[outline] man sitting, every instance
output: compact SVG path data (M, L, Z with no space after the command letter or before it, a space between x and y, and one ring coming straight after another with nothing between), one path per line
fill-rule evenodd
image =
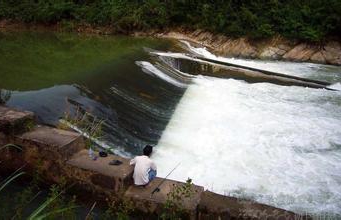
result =
M156 177L156 173L157 168L154 162L149 158L152 153L153 149L153 147L149 145L146 145L143 150L143 155L141 156L137 156L133 159L130 161L130 165L135 165L134 172L133 176L135 185L141 186L145 186L146 185Z

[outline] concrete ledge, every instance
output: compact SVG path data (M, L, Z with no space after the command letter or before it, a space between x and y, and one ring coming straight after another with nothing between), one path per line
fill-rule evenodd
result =
M301 216L291 212L281 209L258 203L253 201L226 196L214 193L209 191L206 191L201 194L201 198L199 206L199 219L203 220L210 219L268 219L281 220L308 219L307 217Z
M11 148L5 149L0 155L1 164L0 169L2 175L6 172L12 172L23 166L26 172L33 174L38 171L47 183L60 183L66 181L82 191L90 192L93 200L103 200L112 196L131 200L135 205L135 209L145 213L149 216L162 213L164 206L167 201L168 195L176 186L182 186L186 183L166 179L160 187L160 191L151 195L152 191L158 186L163 179L157 178L145 187L134 186L132 181L133 167L129 165L129 160L118 156L99 157L94 161L88 155L82 136L75 132L62 130L45 126L38 126L23 134L15 134L17 129L26 128L33 119L33 113L23 112L0 106L0 140L0 144L13 143L22 147L22 151ZM195 219L310 219L309 216L301 216L285 210L254 202L221 195L208 191L204 191L204 187L192 185L192 197L182 199L182 207L189 219ZM123 162L120 166L108 165L111 160L119 160Z
M5 133L3 134L10 135L17 134L30 130L30 128L34 126L34 115L32 112L26 111L21 111L11 108L0 105L0 132Z
M106 157L99 157L95 160L91 159L88 154L88 150L84 149L72 156L67 162L68 166L72 166L75 168L79 168L87 172L88 170L87 177L83 178L79 174L77 178L84 181L89 181L93 184L108 190L113 190L117 193L125 189L125 186L132 184L133 167L129 165L129 160L118 156L113 155L109 155ZM123 163L119 165L109 165L109 162L113 160L119 160Z
M45 126L36 126L32 131L19 135L15 136L14 140L15 144L22 146L29 147L36 147L40 149L48 150L59 153L61 158L65 160L71 157L75 153L79 151L84 148L83 138L80 134L73 132L54 128ZM58 158L51 158L52 160Z
M140 210L143 210L151 213L155 212L159 212L162 207L167 201L167 195L177 186L184 185L185 183L167 179L160 187L160 192L155 192L152 196L152 191L158 186L163 179L161 178L155 178L151 183L144 187L142 186L135 186L133 185L129 187L125 194L125 197L130 198ZM201 194L204 190L204 188L200 186L192 185L192 189L193 195L189 198L185 198L182 205L185 210L195 215L200 199Z

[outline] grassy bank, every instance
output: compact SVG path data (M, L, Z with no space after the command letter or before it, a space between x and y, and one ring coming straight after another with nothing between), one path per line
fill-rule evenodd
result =
M190 29L200 29L235 37L246 36L252 38L267 38L278 34L290 39L297 39L314 42L322 41L328 37L339 36L341 32L341 2L337 0L302 0L238 1L234 0L218 1L159 0L101 0L97 1L81 0L50 0L46 1L18 0L0 0L0 19L11 19L31 23L55 24L61 22L72 25L74 23L86 23L99 26L110 26L117 32L128 33L132 31L142 30L172 28L181 26Z

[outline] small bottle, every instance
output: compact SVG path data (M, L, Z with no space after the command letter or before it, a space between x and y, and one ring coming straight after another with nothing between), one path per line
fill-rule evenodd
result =
M88 152L89 156L92 160L96 160L97 158L95 154L94 153L94 152L91 147L90 147Z

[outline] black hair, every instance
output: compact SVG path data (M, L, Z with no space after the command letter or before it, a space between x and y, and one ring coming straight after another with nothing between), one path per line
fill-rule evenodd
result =
M148 156L150 156L153 150L153 147L150 145L146 145L143 150L143 155Z

